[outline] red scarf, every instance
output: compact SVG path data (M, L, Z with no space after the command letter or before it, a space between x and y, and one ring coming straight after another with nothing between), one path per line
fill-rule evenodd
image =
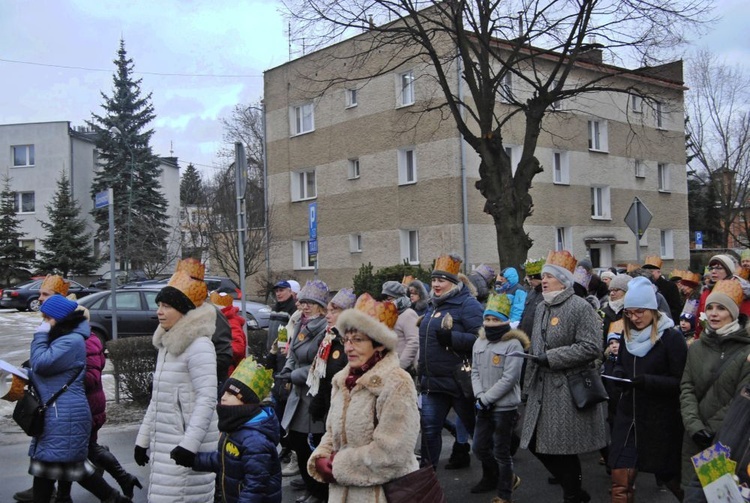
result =
M354 388L359 378L383 359L386 350L382 351L376 351L371 358L360 367L358 368L350 368L349 373L346 378L345 383L346 388L350 391Z

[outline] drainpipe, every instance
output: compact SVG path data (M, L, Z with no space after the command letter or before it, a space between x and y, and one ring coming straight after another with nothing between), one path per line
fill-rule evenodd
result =
M464 272L468 274L467 266L470 262L469 254L468 233L468 212L466 168L465 147L463 139L459 132L458 139L459 143L460 167L462 207L462 232L463 244ZM462 68L460 56L457 59L457 81L458 97L463 103ZM461 104L461 115L465 119L465 110ZM457 55L459 53L457 45Z

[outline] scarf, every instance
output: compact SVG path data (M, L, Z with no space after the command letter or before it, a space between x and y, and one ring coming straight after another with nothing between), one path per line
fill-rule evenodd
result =
M730 334L740 329L739 320L733 320L733 321L714 331L718 336L722 337Z
M496 326L484 326L485 334L486 338L491 342L495 342L501 339L503 335L504 335L510 331L510 324L503 324Z
M307 394L311 396L316 396L319 390L320 381L325 378L328 358L330 354L333 341L339 336L338 330L334 327L327 327L325 335L318 348L317 353L309 369L306 384L309 389Z
M387 351L375 351L372 357L359 368L354 368L350 367L349 372L346 378L345 383L346 388L350 391L354 388L359 378L383 359L384 355Z
M461 291L463 284L459 283L454 286L448 291L439 296L435 295L432 291L431 298L432 302L434 306L439 306L446 301L451 298L457 295Z
M216 408L218 416L218 429L222 432L231 433L237 430L248 421L259 414L262 410L260 403L254 403L252 404L235 405L231 406L218 404Z
M612 311L616 314L620 312L623 308L624 304L624 297L618 300L610 300L608 301L608 305Z
M551 304L557 296L566 290L557 290L559 291L546 292L542 292L542 295L544 300L547 304Z
M653 347L655 343L651 341L651 324L640 330L634 329L630 330L630 340L625 341L626 347L630 353L637 357L644 357ZM657 333L656 340L658 341L662 336L664 331L674 326L674 323L669 316L662 314L657 326Z
M404 296L396 298L393 302L397 308L399 314L402 314L406 309L411 307L411 302L409 297Z

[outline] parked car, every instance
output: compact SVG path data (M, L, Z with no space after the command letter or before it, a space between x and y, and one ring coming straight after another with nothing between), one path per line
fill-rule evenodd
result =
M216 291L230 294L235 299L239 299L242 291L235 281L228 277L216 276L205 276L204 279L207 285L209 292ZM167 284L170 278L146 280L137 280L123 286L127 287L134 286L159 285L163 286Z
M143 286L129 285L116 291L117 319L118 338L152 335L158 326L156 296L164 285L148 284ZM112 324L111 291L102 291L80 300L79 304L89 309L91 330L104 342L111 340ZM262 328L267 328L271 310L270 306L246 300L246 312L247 328L251 330ZM235 300L234 305L240 308L240 301Z
M14 308L20 311L38 311L40 306L39 299L39 290L44 278L39 278L11 288L7 288L2 291L2 296L0 299L0 307L7 308ZM80 299L101 290L94 288L88 288L74 281L70 281L69 294L75 294L76 298Z
M117 279L118 286L139 281L146 281L149 279L144 272L140 270L130 270L126 271L116 270L115 274ZM90 284L91 287L101 289L107 289L111 288L111 280L110 282L111 274L109 270L99 277L100 278Z

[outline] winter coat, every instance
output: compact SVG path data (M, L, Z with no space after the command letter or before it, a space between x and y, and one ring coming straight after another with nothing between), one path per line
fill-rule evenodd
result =
M239 315L239 308L232 305L221 308L221 312L224 316L229 324L232 336L231 346L232 350L232 361L227 374L231 375L235 368L246 355L247 347L247 340L245 335L244 328L246 321L243 317Z
M670 281L663 276L659 276L654 282L658 290L666 300L670 310L668 313L673 320L675 324L679 324L679 320L683 305L679 291L679 290L675 282Z
M522 435L521 446L528 449L532 437L536 435L536 452L547 454L575 454L592 451L605 446L607 441L604 402L585 410L578 410L573 403L567 383L567 376L583 371L601 355L601 321L595 310L583 299L574 295L573 288L567 288L556 296L550 303L542 302L537 307L531 339L530 353L536 355L547 353L549 368L541 367L530 360L527 364L524 391L528 394Z
M521 319L518 329L522 330L526 335L530 337L533 331L533 324L537 305L544 300L541 291L541 285L536 288L532 288L527 292L526 299L524 303L523 313Z
M510 298L511 302L510 316L511 326L516 326L520 323L524 310L527 293L520 285L518 272L512 267L508 267L502 271L502 276L508 281L504 285L496 284L495 289L501 293L505 293Z
M197 454L192 468L197 471L210 471L219 475L219 484L223 491L223 503L278 503L282 502L281 483L281 468L276 446L281 438L278 420L272 408L263 408L262 412L248 421L238 429L230 433L222 432L218 444L218 450L211 452L201 452Z
M72 378L77 376L71 385L48 408L45 415L44 429L41 436L32 438L28 453L33 460L45 462L83 462L87 457L92 420L84 388L86 357L85 340L90 337L90 325L81 312L75 312L67 318L59 322L48 331L40 328L33 336L30 352L30 367L29 375L39 394L40 402L46 402Z
M420 300L415 303L412 303L412 309L420 316L424 315L428 308L429 300L428 288L426 288L425 284L419 280L413 280L408 286L408 288L414 288L419 294Z
M233 340L232 329L226 318L218 307L213 306L216 312L214 330L212 333L212 339L216 356L216 364L217 386L222 385L225 380L229 377L230 372L229 370L233 360L233 349L232 342Z
M336 482L329 485L329 503L354 503L385 502L382 484L417 470L418 466L414 450L420 427L416 391L412 378L400 368L397 354L390 352L372 368L361 376L351 391L346 388L345 381L349 373L349 365L334 377L332 401L326 425L326 431L317 447L308 460L307 469L311 476L319 481L323 481L315 466L315 459L329 457L335 451L332 471Z
M154 374L152 398L136 438L136 445L150 449L151 466L148 499L149 503L204 503L213 499L215 476L211 474L197 473L188 468L177 465L170 457L170 453L175 447L180 446L193 453L214 451L219 437L215 408L217 400L216 353L211 337L215 330L218 311L213 305L207 303L189 311L168 331L158 326L153 337L153 342L158 351L156 367Z
M103 346L99 338L92 334L86 340L85 344L86 348L86 358L85 391L92 417L91 441L96 442L98 431L106 421L106 396L103 387L101 375L106 363Z
M462 364L464 360L471 361L472 349L483 320L483 309L480 303L469 294L469 290L460 282L455 288L433 299L419 326L419 372L422 392L436 392L447 393L457 397L461 396L461 391L453 375L454 370ZM453 318L453 324L451 337L452 347L447 349L439 344L436 333L448 313Z
M680 468L680 457L683 429L680 413L679 392L680 380L684 370L687 354L687 346L681 334L673 328L668 328L644 357L637 357L630 353L624 340L620 346L615 373L620 377L631 379L639 374L645 377L645 387L624 389L620 399L615 417L610 448L609 465L614 468L632 468L618 459L621 454L628 456L625 446L630 434L636 436L637 468L641 471L669 476L678 475Z
M418 317L417 313L411 308L407 308L400 312L396 323L393 329L396 332L398 339L396 350L399 357L400 367L406 369L417 366L419 354L419 336L417 323Z
M311 397L308 410L312 420L324 423L330 407L332 388L332 380L334 376L346 366L348 362L343 341L341 336L337 334L332 340L326 364L325 376L320 380L317 394Z
M267 334L266 351L270 352L272 346L278 335L278 329L282 326L286 326L289 321L291 316L296 310L296 301L292 295L288 300L282 303L276 303L272 309L269 320L269 324Z
M602 380L609 398L607 402L607 421L611 428L613 424L615 415L622 391L622 387L617 385L615 381L606 378ZM616 366L617 356L610 353L608 349L605 353L605 358L601 368L601 374L616 377L614 370Z
M479 337L475 343L473 349L471 376L473 390L475 398L481 398L485 404L491 405L492 409L504 411L516 409L521 402L520 385L521 372L524 358L504 356L511 352L522 352L529 347L530 341L527 335L519 330L511 330L506 333L497 341L491 341L486 338L484 327L479 332Z
M309 321L305 327L300 329L301 324L296 324L294 333L290 340L289 352L284 367L278 377L291 380L292 387L281 422L282 428L286 431L295 431L305 433L322 433L326 425L321 421L314 421L309 414L309 409L312 397L307 394L309 388L306 383L310 366L316 356L318 348L324 336L327 323L325 317L319 316Z

